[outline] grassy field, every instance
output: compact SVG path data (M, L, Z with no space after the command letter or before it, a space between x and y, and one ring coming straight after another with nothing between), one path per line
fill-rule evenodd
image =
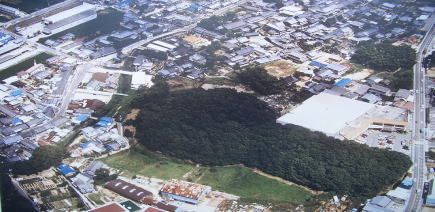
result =
M23 61L16 65L10 67L3 70L0 70L0 80L2 80L15 75L19 72L27 69L33 66L35 61L38 63L44 62L47 59L53 56L51 55L46 53L42 53L33 57Z
M235 194L244 198L277 201L282 202L302 203L307 199L313 195L310 192L296 186L289 185L260 175L245 167L239 166L233 166L229 167L207 168L203 176L198 181L198 183L211 186L215 190L224 191L228 193Z
M185 164L180 161L176 161L176 159L169 158L159 154L145 151L141 152L134 150L128 150L113 155L103 159L102 161L111 167L121 170L125 173L122 173L127 176L132 176L136 174L145 176L152 177L169 180L175 178L182 179L184 174L196 168L193 165Z
M217 190L236 195L249 199L256 199L266 201L288 202L295 204L303 204L312 194L308 191L296 186L285 184L258 174L248 168L240 166L218 167L208 168L210 167L200 167L175 159L164 156L160 154L145 151L129 150L102 159L103 162L112 167L123 171L122 175L129 177L136 175L140 175L164 179L181 179L211 186L213 190Z

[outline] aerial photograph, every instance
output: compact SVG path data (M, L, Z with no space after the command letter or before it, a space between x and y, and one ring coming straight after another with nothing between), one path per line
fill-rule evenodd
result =
M335 212L435 212L435 0L0 0L0 212Z

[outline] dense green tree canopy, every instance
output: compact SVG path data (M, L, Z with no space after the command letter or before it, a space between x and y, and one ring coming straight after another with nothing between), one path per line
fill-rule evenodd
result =
M251 67L237 75L238 80L243 84L247 86L256 92L262 95L267 95L279 93L285 90L286 86L285 82L267 73L266 69L256 66L258 67Z
M47 145L48 146L43 146L36 149L33 153L29 160L15 163L11 166L13 174L23 174L27 175L36 173L47 169L54 166L58 166L67 155L65 151L62 147L57 146Z
M229 12L221 16L212 16L209 18L203 19L198 25L198 26L208 30L215 31L217 31L217 28L231 21L234 21L236 18L236 13L234 12Z
M372 148L349 141L341 141L317 132L313 132L304 128L292 125L282 126L275 123L277 115L263 102L259 101L255 96L234 91L230 89L221 89L207 90L197 89L173 92L169 92L165 86L159 85L139 96L132 102L132 107L141 109L140 113L134 121L130 121L137 129L136 138L150 150L159 151L169 155L207 165L243 164L250 167L254 167L268 173L309 187L316 190L321 190L341 194L350 194L355 199L360 199L375 195L385 187L400 179L410 166L411 162L409 158L401 153Z
M97 185L102 185L109 181L114 180L117 178L117 175L115 174L110 175L110 171L109 170L104 168L100 168L95 171L95 175L94 180Z
M400 68L405 69L411 69L415 63L416 59L416 52L411 47L404 45L399 46L395 46L387 42L378 44L370 43L365 43L358 46L356 51L350 60L356 63L361 64L378 71L392 71L396 70Z

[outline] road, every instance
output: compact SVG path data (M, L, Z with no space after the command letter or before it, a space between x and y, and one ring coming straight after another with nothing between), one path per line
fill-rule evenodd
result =
M425 70L422 63L423 60L426 55L428 49L431 48L431 44L434 37L435 30L433 24L431 28L427 33L420 45L417 52L417 62L414 68L414 90L415 94L414 117L412 127L413 143L411 155L411 158L414 164L413 167L413 175L414 185L411 190L411 194L406 207L405 211L420 211L423 204L422 195L424 180L426 169L425 158L425 154L427 142L425 139L426 125L426 97L425 74Z

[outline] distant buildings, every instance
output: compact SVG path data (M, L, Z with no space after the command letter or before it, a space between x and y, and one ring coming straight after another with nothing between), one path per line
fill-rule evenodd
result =
M18 16L23 13L18 9L11 7L1 4L0 5L0 13L2 13L8 15L14 16Z

